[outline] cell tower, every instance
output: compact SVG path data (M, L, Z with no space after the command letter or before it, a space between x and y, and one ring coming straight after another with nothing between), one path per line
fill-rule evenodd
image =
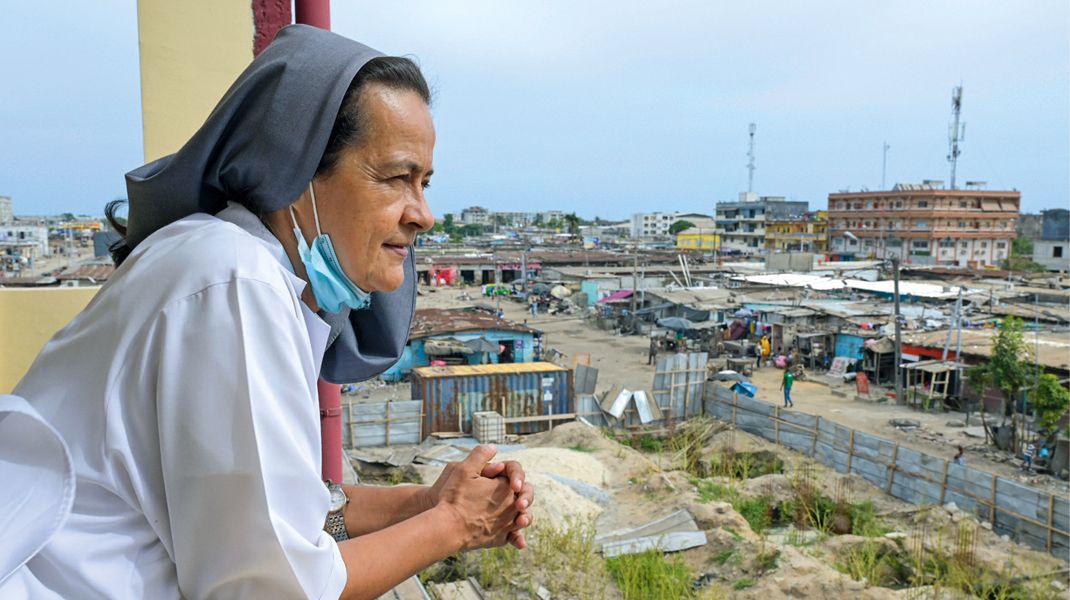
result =
M950 189L956 189L956 173L957 159L961 152L959 144L964 141L965 126L965 122L960 123L960 116L962 104L962 86L960 85L953 88L952 99L952 114L953 120L949 127L949 152L946 158L950 164Z
M753 192L753 186L754 172L756 168L755 161L755 145L756 123L749 123L749 147L747 155L749 160L748 161L747 168L749 173L748 178L748 192Z

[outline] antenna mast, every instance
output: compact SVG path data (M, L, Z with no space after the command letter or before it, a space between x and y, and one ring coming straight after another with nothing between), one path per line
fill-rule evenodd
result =
M747 168L749 172L748 179L748 192L753 192L753 184L754 172L756 168L755 161L755 152L754 154L755 145L756 123L749 123L749 147L747 155L749 160L748 161Z
M952 111L953 121L949 128L949 151L947 158L951 166L950 171L950 189L956 189L956 175L957 159L961 152L958 144L964 140L965 124L963 121L960 128L960 117L962 102L962 86L960 85L953 88L952 99Z
M881 190L883 191L887 189L885 184L886 176L887 153L891 146L885 141L883 144L882 149L883 153L882 158L882 165Z

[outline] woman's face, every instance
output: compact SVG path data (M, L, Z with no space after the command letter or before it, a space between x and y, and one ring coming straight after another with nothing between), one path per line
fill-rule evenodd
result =
M322 231L329 235L344 272L364 291L392 291L401 286L405 278L404 262L417 233L431 228L435 222L423 193L430 180L435 133L429 107L417 93L371 84L362 91L362 111L366 117L363 138L360 144L346 148L330 173L313 180ZM316 229L305 229L304 223L311 222L310 206L305 206L301 229L311 238Z

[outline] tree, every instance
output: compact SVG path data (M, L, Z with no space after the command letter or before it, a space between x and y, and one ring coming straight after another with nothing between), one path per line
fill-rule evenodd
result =
M1070 406L1070 391L1061 385L1057 376L1046 372L1039 378L1033 400L1039 430L1043 431L1049 435L1054 434L1059 422Z
M1022 390L1028 387L1033 378L1032 357L1030 349L1023 339L1023 320L1010 316L1004 319L992 343L990 356L987 362L969 369L968 374L971 388L982 396L982 418L987 436L991 436L988 425L984 420L983 398L985 391L993 384L1002 392L1002 403L1003 425L1011 418L1012 433L1011 446L1016 452L1020 441L1017 428L1022 424L1018 414L1017 401Z
M454 229L454 217L452 213L447 213L444 218L443 226L444 230L448 233L452 233Z
M681 232L691 228L695 227L695 224L689 221L685 220L680 220L671 224L669 228L669 234L674 236Z
M541 213L536 213L532 223L534 227L540 227L543 223L543 217Z
M579 235L579 219L575 213L571 213L564 216L564 220L567 226L568 233L573 236Z
M1034 250L1033 240L1024 236L1022 237L1018 237L1013 240L1011 250L1011 255L1017 257L1031 257Z
M483 229L482 225L476 224L465 224L460 229L461 234L465 237L470 237L479 236L483 234Z

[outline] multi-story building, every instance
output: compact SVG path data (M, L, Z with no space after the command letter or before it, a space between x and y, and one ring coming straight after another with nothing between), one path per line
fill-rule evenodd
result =
M1042 211L1040 232L1039 239L1035 239L1033 243L1033 261L1052 271L1070 271L1070 212L1066 209L1052 209Z
M553 221L557 221L560 222L564 220L565 214L563 211L552 210L538 213L541 217L541 221L544 225Z
M789 201L779 196L760 196L752 192L741 192L737 202L717 202L716 207L716 222L720 238L721 251L738 252L746 254L757 254L766 248L766 223L771 220L787 220L801 217L808 209L808 203L804 201Z
M828 228L827 211L806 212L799 218L787 219L771 218L766 221L765 230L765 248L771 252L788 252L795 251L821 253L827 252L828 238Z
M13 223L14 219L12 204L12 198L5 196L0 196L0 225L5 225Z
M473 224L486 226L492 224L490 211L482 207L475 206L463 209L461 213L461 223L467 225Z
M903 263L930 265L987 266L999 265L1009 256L1012 243L1016 236L1015 225L1019 214L1020 192L973 189L944 189L941 182L919 184L898 184L890 191L828 194L830 252L878 258L898 256Z
M500 224L515 227L526 227L531 225L535 219L535 213L509 211L511 212L493 212L493 219Z
M49 246L48 228L40 225L23 225L8 225L0 226L0 241L9 245L32 246L36 249L36 256L47 256L51 254Z
M670 235L670 227L678 221L687 221L697 228L710 228L714 226L714 222L709 215L676 212L670 213L652 212L654 213L637 213L632 216L631 223L631 237L639 237L644 238L664 236Z
M1020 214L1015 228L1018 238L1025 238L1031 240L1039 239L1041 235L1042 219L1042 214Z

